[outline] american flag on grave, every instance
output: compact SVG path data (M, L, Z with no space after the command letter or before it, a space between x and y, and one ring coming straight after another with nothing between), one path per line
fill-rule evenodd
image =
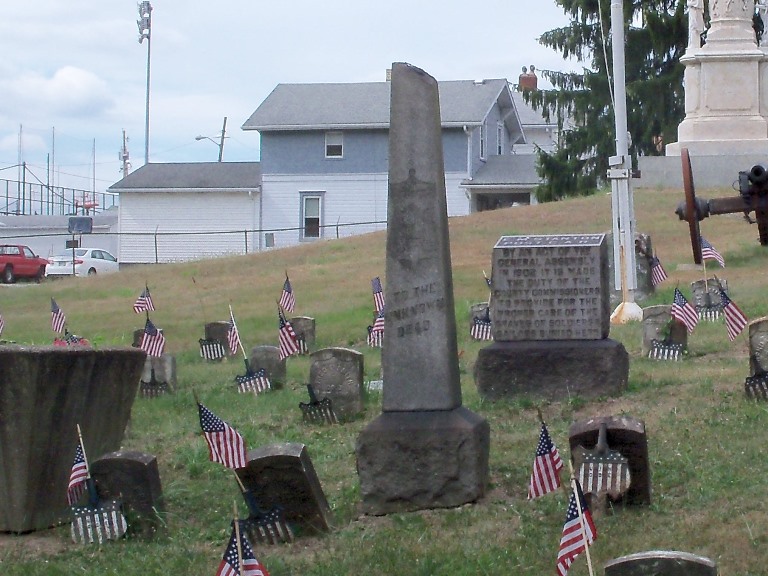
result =
M371 280L372 286L372 290L374 305L374 311L377 313L383 310L385 306L385 301L381 281L379 277L376 277Z
M654 255L650 261L650 272L652 285L655 287L662 283L662 282L668 278L668 276L660 261L658 257Z
M59 333L64 332L66 322L66 318L63 312L59 307L53 298L51 298L51 327L54 332Z
M544 422L542 422L540 431L539 442L538 441L528 492L528 499L532 499L540 497L555 490L561 486L560 475L560 471L563 467L563 463L560 457L559 452L552 441Z
M251 370L249 365L246 374L236 376L235 379L240 393L250 392L259 393L271 389L271 385L265 369L261 368L255 371Z
M751 399L762 400L768 400L768 372L762 372L746 378L745 383L745 392L747 397Z
M721 301L725 318L725 322L729 339L733 341L736 337L748 324L747 318L744 314L721 288L720 293Z
M199 339L200 349L200 355L204 360L215 361L220 360L227 355L225 348L219 339Z
M557 559L557 575L562 576L567 576L569 569L575 558L597 539L597 532L590 512L581 489L577 480L573 480L574 488L571 494L561 538ZM584 530L582 531L582 519L584 524Z
M84 493L86 488L86 481L88 477L88 468L82 446L79 441L78 443L70 474L69 484L67 490L67 501L70 506L74 506L80 499Z
M723 256L716 250L712 244L708 242L704 237L700 237L701 243L701 251L702 259L714 259L718 262L720 266L724 268L725 264Z
M1 336L4 329L5 323L2 314L0 314L0 334Z
M295 308L295 299L290 281L287 275L282 289L281 294L279 301L280 307L285 310L292 313Z
M486 308L486 314L484 318L474 317L472 320L472 324L470 328L470 335L474 340L484 341L493 340L492 329L492 323Z
M243 537L245 528L240 520L233 520L232 534L215 576L270 576L263 564L256 559L254 552L247 538ZM236 527L235 522L238 523Z
M241 342L238 330L231 307L230 308L230 319L228 324L227 339L230 355L235 355L241 346Z
M279 318L278 345L279 351L279 359L283 360L290 356L297 354L300 350L298 339L290 322L286 319L282 309L278 309Z
M148 356L153 356L157 357L162 356L166 342L161 330L156 327L148 318L145 324L144 333L143 332L140 348L146 352Z
M200 424L209 449L209 456L211 461L218 462L229 468L235 469L244 467L247 463L246 448L244 439L237 431L210 411L207 407L198 402Z
M677 287L675 289L672 306L670 311L672 318L676 319L685 325L688 332L691 333L698 323L699 319L697 311L687 300L679 290Z
M367 342L370 347L383 347L383 341L385 322L385 309L383 309L378 312L374 321L373 325L368 327L368 335Z
M135 313L147 312L151 311L155 311L155 309L151 295L148 286L146 286L137 299L133 306L133 309Z
M684 351L684 347L682 343L675 343L664 340L652 339L651 342L651 346L648 355L649 359L662 360L680 360Z

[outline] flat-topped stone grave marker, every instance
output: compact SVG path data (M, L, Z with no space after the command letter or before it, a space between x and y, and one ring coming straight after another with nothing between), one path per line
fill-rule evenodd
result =
M718 576L717 564L708 558L681 551L675 551L653 550L624 556L607 562L604 567L604 576Z
M404 63L392 64L389 146L389 179L386 260L386 309L382 363L383 371L382 414L362 431L355 446L363 512L374 514L457 506L478 500L485 492L488 480L490 429L487 421L462 406L457 346L438 87L436 80L420 69Z
M250 358L250 363L253 370L257 371L262 368L265 369L268 378L272 389L282 389L286 381L286 359L280 359L279 347L271 345L259 345L252 348Z
M303 530L313 533L323 533L330 530L331 518L331 511L308 453L305 445L298 443L277 443L250 450L247 454L247 465L235 471L245 489L251 493L260 507L267 510L277 506L281 507L285 520L291 524L297 532Z

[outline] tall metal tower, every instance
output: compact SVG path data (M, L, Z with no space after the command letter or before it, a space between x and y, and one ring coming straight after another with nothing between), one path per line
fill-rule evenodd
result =
M147 41L147 55L146 78L146 100L145 123L145 164L149 163L149 137L150 115L150 82L151 28L151 19L152 7L149 1L144 0L138 5L138 9L140 18L137 22L139 33L138 43L143 43L145 38Z
M125 129L122 132L122 145L119 156L122 163L122 166L120 170L122 172L123 178L127 176L131 168L130 157L129 152L127 148L127 143L128 139L126 136Z

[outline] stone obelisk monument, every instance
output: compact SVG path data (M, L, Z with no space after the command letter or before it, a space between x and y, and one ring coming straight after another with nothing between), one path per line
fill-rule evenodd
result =
M490 429L486 420L463 407L459 374L438 87L434 78L407 63L395 63L392 67L389 148L388 229L386 255L386 302L384 342L382 355L383 381L382 414L362 431L357 442L356 451L363 512L374 514L456 506L477 500L485 493L488 477Z
M758 47L752 23L755 6L754 0L709 0L710 26L703 47L697 32L703 29L703 0L688 1L690 37L686 53L679 61L685 65L684 77L685 93L685 118L678 128L678 141L666 146L667 156L679 156L681 148L687 148L693 156L736 156L746 154L766 155L768 151L768 29L764 33ZM733 168L733 178L737 178L737 169ZM749 165L744 164L740 169L747 169Z

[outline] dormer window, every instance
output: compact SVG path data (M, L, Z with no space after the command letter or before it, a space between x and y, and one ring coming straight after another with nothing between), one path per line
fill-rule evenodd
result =
M343 158L343 133L339 131L335 131L333 132L326 132L325 137L325 158Z

